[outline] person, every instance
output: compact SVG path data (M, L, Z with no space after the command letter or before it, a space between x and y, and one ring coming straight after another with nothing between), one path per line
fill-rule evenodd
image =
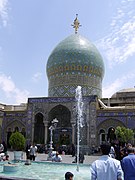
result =
M62 162L62 158L57 151L56 153L52 158L52 162Z
M2 161L4 156L5 156L5 153L2 151L4 151L4 147L2 143L0 143L0 161Z
M4 149L4 147L2 143L0 143L0 153L3 153Z
M121 164L124 174L124 180L134 180L135 178L135 155L134 153L135 151L133 147L129 147L127 150L128 155L122 159Z
M115 145L111 144L110 152L109 153L110 157L115 158L115 151L114 146Z
M119 144L115 144L114 146L115 152L115 159L120 160L121 160L120 152L120 148Z
M74 177L73 173L69 172L66 172L65 175L65 180L73 180L73 175Z
M124 145L124 147L120 149L121 160L128 155L127 150L129 147L132 147L132 144L131 143L127 143L125 147Z
M109 144L103 144L102 146L101 144L101 149L102 155L99 159L93 162L90 169L91 169L91 180L101 180L103 178L105 180L122 180L123 178L123 172L121 166L120 161L117 160L113 158L109 157L109 154L111 147Z
M9 155L7 154L3 157L3 161L9 161Z
M7 152L7 146L4 140L2 143L4 148L3 150L3 154L4 152L6 156Z
M30 160L36 161L35 160L35 159L37 152L37 147L34 142L33 145L30 146Z
M73 158L75 155L75 145L73 143L71 146L71 152Z
M31 145L27 144L26 147L25 152L26 150L26 159L30 159L30 149Z
M4 153L0 153L0 161L3 161L3 159L5 155Z
M82 153L81 151L79 154L79 163L83 163L85 158L84 155L83 151ZM76 154L74 161L71 163L77 163L77 156Z

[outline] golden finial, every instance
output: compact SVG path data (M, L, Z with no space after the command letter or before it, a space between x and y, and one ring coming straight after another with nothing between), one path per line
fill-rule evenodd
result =
M72 24L73 28L75 28L75 33L76 35L80 26L81 26L79 21L78 20L78 14L76 14L76 17L74 21L74 24Z

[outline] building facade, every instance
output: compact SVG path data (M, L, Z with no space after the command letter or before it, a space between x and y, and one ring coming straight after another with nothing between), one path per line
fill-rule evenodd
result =
M9 147L9 136L16 130L20 132L26 137L27 141L34 142L40 144L49 144L50 136L49 128L53 119L57 118L58 122L56 129L53 132L53 141L56 146L76 144L77 138L77 121L76 102L75 95L77 86L81 86L83 99L83 126L80 130L80 145L87 151L93 147L98 147L103 141L107 141L113 138L113 132L117 126L123 126L135 130L135 88L127 89L117 92L110 98L102 98L102 82L105 70L103 60L97 48L88 40L77 33L78 28L77 26L79 22L77 18L74 20L75 33L62 41L56 46L50 55L47 62L46 69L49 83L48 87L48 97L42 97L28 98L28 102L17 106L11 105L0 104L0 132L1 140L6 142Z

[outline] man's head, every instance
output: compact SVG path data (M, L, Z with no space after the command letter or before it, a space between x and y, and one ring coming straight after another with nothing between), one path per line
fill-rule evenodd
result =
M102 145L101 146L101 150L103 155L108 155L110 152L110 148L112 147L108 144L104 144Z
M128 148L133 146L132 145L131 143L127 143L126 147Z
M128 147L127 149L127 153L130 154L134 154L134 152L135 152L133 147Z
M65 180L73 180L73 176L75 176L70 172L66 172L65 175Z

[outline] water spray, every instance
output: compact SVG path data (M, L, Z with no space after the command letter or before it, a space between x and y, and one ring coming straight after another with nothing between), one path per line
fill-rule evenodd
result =
M79 156L80 152L79 154L80 144L80 127L83 127L83 108L82 95L81 86L77 86L76 90L76 94L75 97L77 101L76 111L77 113L77 171L79 171Z

